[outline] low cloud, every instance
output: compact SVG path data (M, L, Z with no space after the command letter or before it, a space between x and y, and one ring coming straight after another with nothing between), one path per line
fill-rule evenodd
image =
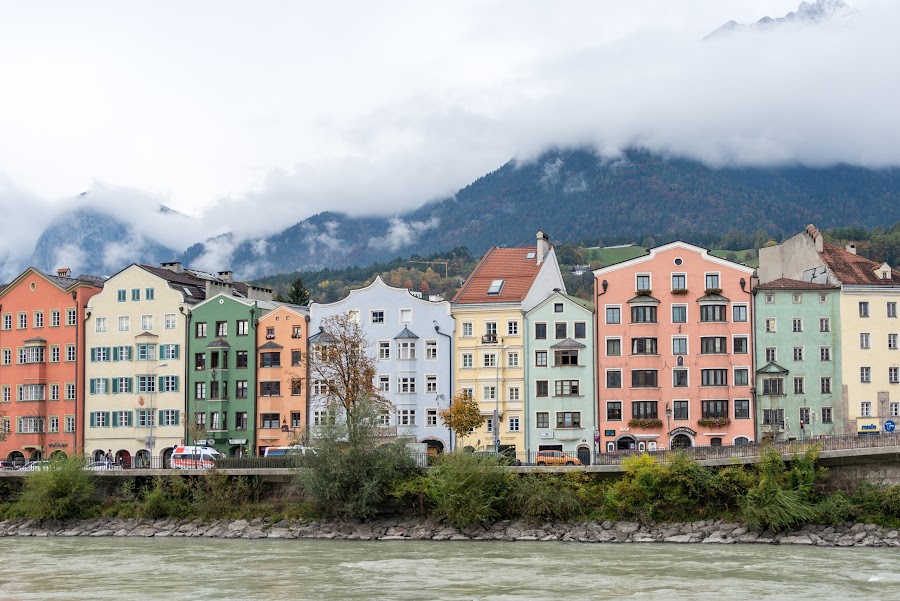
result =
M368 245L371 248L385 248L391 251L395 251L401 248L406 247L417 241L421 234L429 230L437 228L440 223L439 217L433 217L427 221L413 221L407 222L400 218L396 217L389 220L389 231L383 237L374 237L369 240Z

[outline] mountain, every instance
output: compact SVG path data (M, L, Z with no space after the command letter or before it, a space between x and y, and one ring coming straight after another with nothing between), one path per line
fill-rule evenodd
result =
M789 24L806 24L813 25L832 20L851 18L857 12L841 0L818 0L813 3L802 1L796 11L787 13L784 17L772 18L767 16L760 19L754 24L741 24L731 20L703 38L709 39L738 32L753 31L763 31Z
M210 271L232 269L237 277L249 279L277 273L365 265L415 254L426 255L460 246L477 256L493 245L510 246L533 243L536 230L546 231L555 242L623 243L659 244L678 238L705 245L715 245L728 234L738 249L753 244L733 231L764 239L802 230L809 222L823 228L855 225L870 227L900 222L900 168L874 170L847 165L818 168L803 166L713 168L692 159L663 156L634 148L615 158L601 157L589 149L555 149L531 161L513 160L460 190L453 196L392 217L354 217L328 211L303 220L269 236L241 242L229 233L194 244L179 257L185 264ZM178 258L179 254L103 212L82 208L58 218L42 235L32 260L36 266L50 270L65 265L78 272L110 275L134 260L152 263Z

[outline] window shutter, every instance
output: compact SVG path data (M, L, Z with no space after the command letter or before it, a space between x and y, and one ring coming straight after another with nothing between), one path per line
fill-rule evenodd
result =
M112 415L112 427L119 427L119 412L113 412Z
M165 425L164 422L164 411L159 409L158 413L158 417L157 426L161 426Z
M91 362L96 362L97 360L97 348L92 346L91 351Z
M104 420L107 425L108 426L110 422L110 412L103 412L105 417L105 420Z
M109 394L110 390L110 379L103 379L105 384L104 389L104 394Z
M164 390L163 386L164 376L158 376L157 391L158 393L162 393Z
M119 392L118 387L119 382L118 378L113 378L112 381L112 392L113 394L117 394Z
M130 377L126 379L126 384L127 388L126 392L131 393L132 393L134 389L133 383L133 379L134 378Z
M180 423L180 412L179 410L175 410L174 421L174 425L179 427Z
M177 392L180 390L179 387L179 376L174 376L174 391Z
M91 411L90 416L90 427L96 427L96 413Z
M113 361L120 361L120 348L118 347L113 347Z
M180 348L180 344L175 344L170 346L172 346L172 354L173 352L172 358L175 359L179 359Z
M95 379L91 379L89 383L90 393L91 394L96 394L96 383Z

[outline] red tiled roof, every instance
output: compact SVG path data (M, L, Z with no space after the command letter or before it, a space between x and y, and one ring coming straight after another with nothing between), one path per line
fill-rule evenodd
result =
M876 272L882 264L847 251L835 245L824 243L820 256L828 267L843 284L892 285L900 285L900 271L892 269L890 278L882 279Z
M536 253L536 247L504 248L493 247L489 250L464 284L453 300L453 304L509 303L520 302L525 298L541 268L534 256L527 258L528 253ZM493 280L505 280L499 295L488 295L487 292Z
M834 289L839 288L836 286L809 282L787 278L780 278L769 282L757 285L757 289L766 290L777 290L781 289L788 290L811 290Z

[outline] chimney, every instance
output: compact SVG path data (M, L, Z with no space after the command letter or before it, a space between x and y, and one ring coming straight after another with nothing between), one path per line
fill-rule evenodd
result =
M543 232L539 230L536 235L536 264L539 265L543 262L544 257L549 250L550 246L549 237Z
M850 243L846 245L845 250L850 253L855 255L857 254L856 245L852 243Z
M170 262L163 262L160 264L160 268L172 271L176 273L182 273L182 266L181 262L177 261Z
M233 283L233 271L218 271L218 277L225 282L229 283Z
M70 268L64 267L62 268L58 268L57 273L58 277L66 277L66 278L70 277L71 272Z

